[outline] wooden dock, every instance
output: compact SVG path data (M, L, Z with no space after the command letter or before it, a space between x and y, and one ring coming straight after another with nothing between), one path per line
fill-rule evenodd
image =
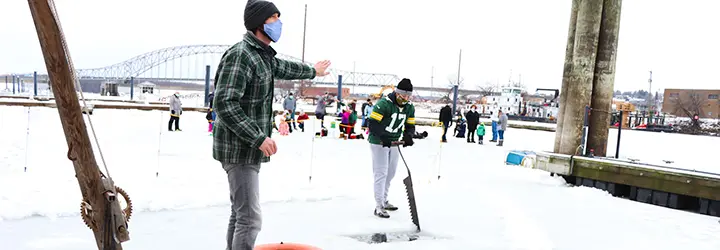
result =
M55 99L54 97L38 96L35 97L31 96L26 96L0 95L0 100L3 99L25 100L28 101L54 101ZM139 100L131 100L111 99L107 99L87 98L86 101L91 101L95 102L102 101L100 102L122 103L144 104L146 102ZM159 105L169 105L169 103L165 102L149 101L148 104ZM4 103L6 101L0 101L0 103Z
M87 101L89 106L93 109L131 109L148 111L153 110L168 111L168 104L160 102L150 102L146 104L145 102L135 102L127 100L93 100L89 99ZM35 100L26 98L15 98L12 100L0 100L0 106L13 106L36 107L43 107L56 108L56 104L54 100L48 99L39 99ZM183 111L188 111L207 112L209 108L201 107L183 107Z
M149 111L154 110L167 111L169 103L160 102L148 102L124 100L85 99L93 109L132 109ZM37 107L44 107L55 108L56 106L53 98L41 97L34 98L25 96L0 96L0 106L14 106ZM507 126L512 128L536 130L554 132L554 127L526 124L519 124L511 123ZM416 124L422 126L434 126L438 128L439 124L435 118L423 117L416 117ZM183 107L183 111L207 112L209 108L201 107ZM305 112L310 116L314 116L316 112L310 111ZM328 113L328 117L335 117L333 113ZM491 123L485 122L486 127Z
M534 168L544 170L561 176L570 184L578 186L587 186L604 190L615 196L650 204L720 217L720 174L654 165L609 158L594 158L541 152L536 154Z

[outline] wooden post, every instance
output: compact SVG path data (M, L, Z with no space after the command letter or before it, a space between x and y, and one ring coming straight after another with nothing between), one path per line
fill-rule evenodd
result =
M583 134L585 107L591 103L592 86L602 13L603 1L595 0L581 0L578 6L575 41L575 46L573 50L573 63L568 82L565 103L565 108L562 115L563 119L561 143L559 149L559 153L573 155L575 155L579 148Z
M74 85L75 81L70 64L70 60L66 52L65 41L58 22L53 13L52 0L28 0L29 5L41 47L49 78L53 85L52 89L68 147L68 157L73 163L80 189L84 200L88 201L92 209L92 224L94 224L93 232L99 249L111 249L122 250L121 244L113 240L105 240L107 236L106 228L114 231L106 222L106 213L109 201L105 196L106 191L96 161L84 121L82 116L81 109Z
M614 88L614 81L617 50L620 22L622 0L605 0L603 5L602 14L594 74L591 101L592 114L590 120L587 144L588 149L594 149L595 156L606 156L607 150L609 129L607 127L610 121Z
M575 45L575 38L578 8L580 0L572 0L571 13L566 46L566 51L563 74L559 103L559 110L556 116L556 131L553 152L558 153L562 139L563 123L565 109L567 101L569 81L570 74L572 70L573 60L573 53Z

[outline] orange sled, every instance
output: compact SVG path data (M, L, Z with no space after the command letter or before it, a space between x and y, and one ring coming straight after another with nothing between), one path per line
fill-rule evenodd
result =
M286 243L282 242L280 243L276 243L266 244L260 245L255 247L254 250L321 250L321 249L313 246L296 243Z

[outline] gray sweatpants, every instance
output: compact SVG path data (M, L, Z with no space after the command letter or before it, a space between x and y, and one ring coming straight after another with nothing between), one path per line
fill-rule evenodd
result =
M374 144L370 144L374 178L374 195L376 203L376 208L382 208L387 200L387 196L391 180L392 180L395 175L399 157L399 153L397 148L393 147L388 148L381 145Z
M222 163L223 168L227 170L229 184L231 205L231 211L226 238L227 242L226 250L250 250L254 249L255 240L261 229L261 211L259 199L259 180L258 176L260 165L256 164L251 165Z

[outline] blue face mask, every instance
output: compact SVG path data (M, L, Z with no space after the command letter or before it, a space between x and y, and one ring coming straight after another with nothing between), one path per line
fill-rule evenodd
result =
M264 30L265 32L272 41L277 43L281 35L282 31L282 23L280 19L278 19L278 20L272 23L266 24L264 24Z

